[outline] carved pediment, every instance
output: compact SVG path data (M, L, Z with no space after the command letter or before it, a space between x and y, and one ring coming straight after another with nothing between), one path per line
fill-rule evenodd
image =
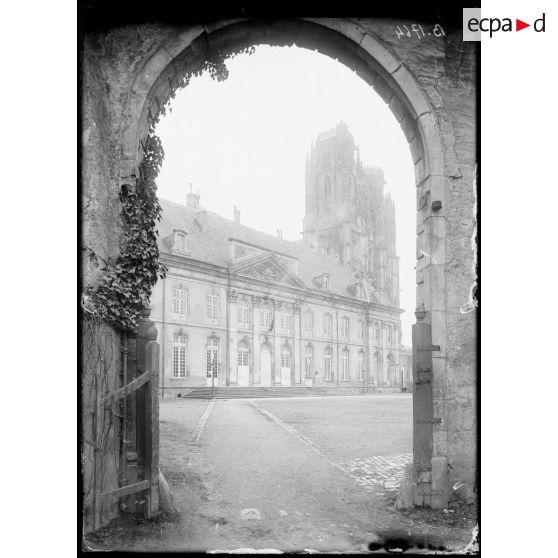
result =
M303 287L303 283L285 267L272 255L267 255L264 259L257 257L248 262L243 262L243 264L235 266L231 269L234 273L256 279L268 281L273 283L284 284L292 286Z

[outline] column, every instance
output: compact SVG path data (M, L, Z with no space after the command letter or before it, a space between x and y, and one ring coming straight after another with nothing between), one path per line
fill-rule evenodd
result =
M256 385L261 385L261 373L260 366L261 362L260 355L260 349L261 345L260 340L260 310L261 298L253 295L252 300L252 317L253 343L253 350L252 367L250 377L250 385L254 385L254 376L260 377L260 381Z
M232 384L236 386L237 380L237 374L235 374L237 367L237 353L236 349L237 331L237 306L238 296L234 291L230 291L228 299L229 327L229 343L228 348L229 360L227 374L227 385L230 385L233 378Z
M282 343L281 338L276 332L280 325L280 318L279 314L281 310L281 304L273 300L274 305L273 314L274 325L273 330L273 339L274 353L272 356L272 372L273 378L272 385L276 385L276 378L281 378L281 347Z
M301 308L300 304L296 303L294 305L293 317L294 323L294 341L293 345L294 380L293 385L303 385L303 382L301 370Z

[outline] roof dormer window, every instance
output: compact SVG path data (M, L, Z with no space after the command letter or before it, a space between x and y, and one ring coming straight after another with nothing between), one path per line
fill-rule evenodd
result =
M328 274L324 274L323 279L323 286L325 290L329 290L330 288L330 277Z
M185 253L187 250L187 234L183 231L174 231L173 236L173 250L178 252Z

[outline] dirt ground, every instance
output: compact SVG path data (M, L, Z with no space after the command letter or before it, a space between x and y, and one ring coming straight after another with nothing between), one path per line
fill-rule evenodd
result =
M473 551L479 547L471 545L477 521L477 508L456 503L443 510L417 509L399 512L394 506L400 470L410 451L410 396L344 397L307 400L237 400L210 402L202 400L165 400L161 402L161 468L170 486L178 515L165 513L149 521L137 516L124 515L96 533L88 536L83 546L92 550L179 551L238 551L250 549L294 552L307 551L382 552L399 549L419 553Z

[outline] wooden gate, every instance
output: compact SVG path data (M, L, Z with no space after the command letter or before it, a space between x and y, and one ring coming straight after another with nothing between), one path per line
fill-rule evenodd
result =
M431 463L433 452L433 424L441 421L433 417L432 376L433 371L432 358L432 351L441 349L437 346L433 346L431 324L424 322L417 322L412 328L413 368L414 384L413 407L413 446L414 480L416 488L414 498L415 506L430 506L431 500Z
M102 506L117 502L125 504L128 511L139 511L142 507L147 519L157 513L159 506L158 484L159 466L159 418L158 414L159 360L159 346L156 341L157 333L154 323L148 319L151 309L145 308L136 338L125 334L121 336L121 387L110 393L104 395L97 389L95 410L94 493L94 530L99 529L102 521L101 512ZM105 424L105 415L108 411L121 418L120 425L115 435L118 439L120 447L118 478L118 487L103 491L102 462L106 457L103 453L101 425Z

